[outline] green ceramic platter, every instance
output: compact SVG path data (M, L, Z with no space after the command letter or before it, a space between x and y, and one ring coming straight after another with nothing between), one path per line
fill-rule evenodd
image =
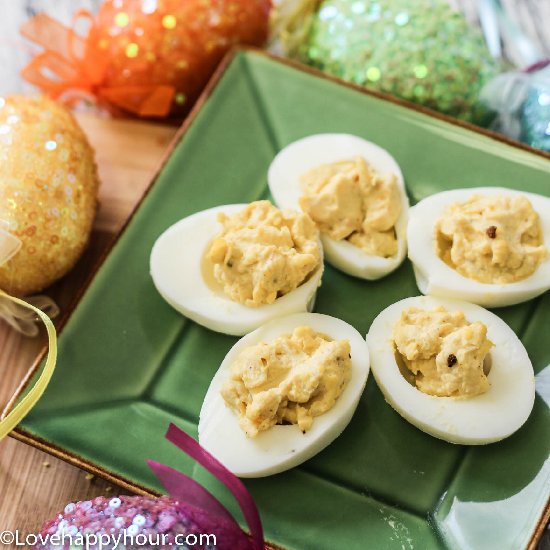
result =
M163 439L170 420L196 437L199 410L209 382L235 338L213 333L181 317L159 297L148 274L149 255L155 239L170 225L191 213L220 204L243 202L268 197L265 172L277 151L292 141L313 133L342 132L357 134L386 148L400 163L412 203L435 192L458 187L500 185L550 196L550 162L544 157L476 131L298 69L255 51L240 51L228 64L176 145L158 177L71 316L60 336L58 368L47 392L17 434L86 467L151 491L161 490L144 461L152 459L172 465L206 484L234 512L236 507L222 487ZM268 478L245 481L260 509L268 541L289 549L522 549L529 544L542 520L550 488L550 410L539 394L528 422L516 434L501 443L478 447L457 446L432 438L403 420L384 400L372 376L349 427L329 448L294 470ZM375 316L385 307L402 298L419 294L408 260L395 272L377 283L355 279L327 267L315 310L343 319L365 334ZM538 373L550 364L550 293L534 301L496 311L520 335Z

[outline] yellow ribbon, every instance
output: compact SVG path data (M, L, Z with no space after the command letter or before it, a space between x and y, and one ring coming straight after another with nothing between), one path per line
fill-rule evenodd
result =
M20 299L11 296L0 289L0 305L4 299L15 305L29 310L38 316L46 326L48 338L49 351L44 368L37 381L31 389L9 414L0 420L0 440L12 431L34 406L46 389L55 368L57 353L57 339L55 327L48 315L35 306ZM6 262L18 252L21 246L21 242L7 231L7 223L0 219L0 265ZM20 318L12 312L6 312L4 307L4 312L6 320L19 329L26 327L28 332L28 320ZM47 307L53 304L50 300L46 301L41 297L35 297L32 299L41 298L36 303L45 303ZM17 318L21 320L21 327L16 322ZM0 318L3 318L2 311L0 306Z
M0 290L0 296L34 312L43 322L46 327L48 338L49 352L43 369L37 381L26 395L15 407L15 408L0 421L0 440L10 433L32 409L44 392L53 374L55 368L57 357L57 341L56 330L51 320L44 312L30 304L22 300L8 295L4 291Z

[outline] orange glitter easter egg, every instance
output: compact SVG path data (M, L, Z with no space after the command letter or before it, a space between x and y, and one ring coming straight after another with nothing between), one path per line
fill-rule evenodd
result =
M97 39L108 60L105 82L106 87L136 86L153 84L174 86L175 92L172 113L183 113L192 105L223 56L234 44L263 45L267 38L270 0L108 0L102 6L97 17Z
M0 288L13 295L26 295L35 293L50 285L73 267L87 243L97 205L98 180L93 151L84 134L72 116L65 108L49 99L42 97L11 96L0 99L0 220L4 229L21 240L23 246L14 257L0 268Z

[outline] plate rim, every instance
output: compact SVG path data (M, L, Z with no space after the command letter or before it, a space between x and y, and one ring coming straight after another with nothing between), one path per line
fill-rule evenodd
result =
M57 333L61 333L100 269L124 233L156 182L175 149L195 120L204 105L229 67L242 55L250 54L265 58L279 64L375 98L391 103L489 138L493 140L540 157L550 160L550 153L537 149L493 131L436 111L424 106L376 90L368 89L362 86L325 73L320 70L253 46L238 45L232 47L221 61L204 89L172 139L154 170L154 174L143 193L120 228L94 264L83 283L70 301L65 311L56 323ZM21 427L16 427L9 436L101 478L122 488L143 496L161 496L159 492L112 471L44 439ZM46 344L40 351L0 415L2 419L9 413L26 390L30 382L37 372L47 352ZM550 519L550 497L534 526L525 550L535 550L537 544L541 538ZM273 550L284 550L270 542L266 542L266 548Z

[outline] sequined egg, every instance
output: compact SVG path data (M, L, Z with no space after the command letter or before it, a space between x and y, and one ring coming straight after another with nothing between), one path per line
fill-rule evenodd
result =
M452 9L446 0L326 0L322 0L314 14L309 17L309 31L304 33L303 27L298 26L292 31L296 41L294 54L306 63L340 78L408 100L463 119L483 122L488 114L478 103L478 96L483 84L498 72L499 66L491 57L479 30L468 23L462 14Z
M267 36L271 0L161 0L106 0L97 15L97 39L100 48L104 49L108 64L104 86L113 88L156 84L174 86L176 91L172 111L181 113L187 111L197 97L225 53L235 44L263 45Z
M167 496L158 498L135 496L107 497L99 496L92 500L68 504L63 512L43 525L34 550L47 550L77 548L93 548L137 550L141 548L164 550L180 548L194 548L198 550L251 550L255 548L249 538L236 524L218 516L210 514L204 510Z
M0 98L0 221L3 227L22 242L21 248L15 256L0 268L0 288L11 294L24 296L37 292L50 285L71 269L81 254L88 240L97 204L98 177L93 152L84 134L70 113L63 107L46 97L14 96Z

